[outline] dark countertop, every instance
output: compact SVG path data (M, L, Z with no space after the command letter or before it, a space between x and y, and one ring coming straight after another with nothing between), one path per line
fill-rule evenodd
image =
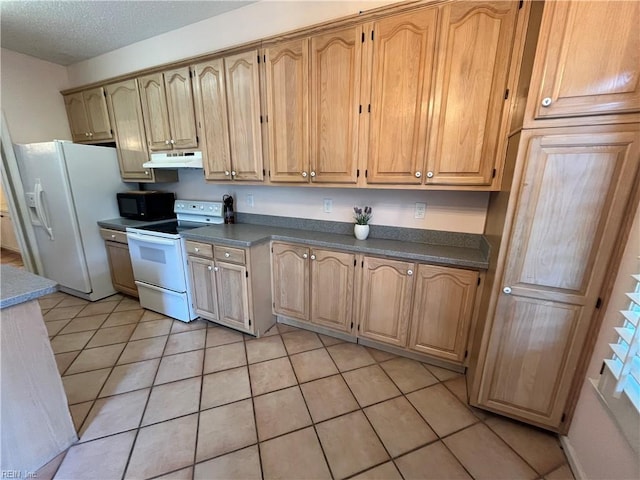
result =
M192 240L232 246L248 247L273 240L296 243L357 253L385 256L426 263L481 269L488 269L488 254L482 247L456 246L372 238L362 241L350 235L250 224L234 224L232 225L212 225L186 231L181 233L182 237Z
M57 282L47 279L24 270L6 265L0 265L0 309L6 308L30 301L57 291Z
M147 221L134 220L120 217L118 218L103 220L97 222L100 227L121 231L125 232L127 227L132 227L136 228L175 220L174 218L164 219L163 220Z

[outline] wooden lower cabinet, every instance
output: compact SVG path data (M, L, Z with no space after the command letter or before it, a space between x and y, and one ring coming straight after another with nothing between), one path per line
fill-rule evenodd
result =
M409 342L409 348L418 352L462 364L464 360L473 310L476 290L478 283L478 272L454 268L426 265L419 265L416 272L415 287Z
M101 236L105 239L105 245L112 282L115 290L138 298L138 291L136 286L125 232L104 229L100 229Z
M274 313L343 332L351 332L353 327L352 320L355 260L355 254L338 252L274 242L272 248Z
M228 248L186 240L186 246L190 284L191 299L195 312L203 318L254 335L259 336L271 327L275 321L271 311L271 293L269 285L270 275L268 245L262 245L248 249ZM229 261L217 260L220 255Z
M406 347L411 309L415 267L414 263L370 257L365 257L363 265L360 308L360 314L358 326L358 335L373 340L401 347Z

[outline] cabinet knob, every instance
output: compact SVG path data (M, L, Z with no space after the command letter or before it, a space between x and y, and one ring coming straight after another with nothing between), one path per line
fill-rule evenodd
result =
M311 171L310 174L311 177L315 177L316 175L315 171Z
M305 253L301 256L305 259L309 258L308 257L308 254L306 253Z
M306 178L308 175L306 171L303 171L302 173L302 177Z
M111 234L111 238L115 239L116 237L116 235L115 234Z
M428 171L430 172L427 172L426 176L429 178L432 178L434 175L432 171Z
M231 171L231 175L234 176L236 176L236 171Z
M219 271L219 269L216 265L216 267L214 267L214 271L217 272Z
M147 170L144 171L145 175L149 175L149 171Z
M94 135L93 132L89 132L89 136L92 137Z
M173 139L171 139L170 142L170 144L173 144L171 145L175 144L175 140Z
M170 144L170 141L169 140L165 140L165 144L168 145Z
M416 178L420 178L422 174L420 173L422 172L419 171L415 172L415 176Z
M207 268L210 272L213 268L212 266L207 266Z
M511 294L512 290L510 287L504 287L503 290L504 293L507 294Z
M87 132L85 132L85 136L88 137L89 137L89 133Z
M195 247L194 250L195 252L199 252L199 248L197 247Z
M229 252L225 252L225 255L224 253L225 258L229 258L230 257L230 253Z
M226 175L224 176L229 176L230 174L231 173L227 170L225 170L224 174Z
M413 270L409 269L408 271L407 269L407 274L408 276L412 276L413 274Z
M310 260L315 260L316 258L316 257L313 253L310 258L312 259Z
M552 103L552 99L549 97L547 97L543 99L541 103L543 107L549 107Z

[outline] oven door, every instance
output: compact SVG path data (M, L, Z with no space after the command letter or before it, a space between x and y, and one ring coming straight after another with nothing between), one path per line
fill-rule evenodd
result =
M180 239L172 239L153 236L139 230L127 230L127 237L135 280L177 292L186 292L186 278L184 260Z

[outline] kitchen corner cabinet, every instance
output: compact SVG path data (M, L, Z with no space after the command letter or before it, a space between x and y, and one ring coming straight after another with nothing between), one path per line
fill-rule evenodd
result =
M198 144L195 122L195 118L190 71L188 66L167 71L143 76L138 79L142 109L148 148L152 151L163 151L175 149L197 148Z
M273 307L274 313L338 331L350 333L352 329L354 287L355 255L351 254L274 242L272 246L273 296Z
M370 257L364 257L361 286L360 312L358 326L358 336L400 347L406 347L411 311L415 267L414 263Z
M138 298L138 291L135 282L129 251L126 234L127 233L119 231L106 229L100 229L100 233L105 242L105 244L112 282L115 290Z
M506 246L504 272L496 279L491 293L495 306L495 313L489 314L471 391L471 400L475 405L558 431L566 431L565 416L569 396L577 367L584 350L591 325L610 260L640 166L640 124L622 124L591 127L569 127L523 131L516 163L522 170L513 187L515 211L512 227L507 226L504 234Z
M270 46L263 50L263 70L265 78L266 102L267 107L265 113L269 158L270 182L308 182L311 177L311 171L309 167L309 97L308 93L309 73L309 40L306 38Z
M105 89L111 123L114 128L120 171L123 181L130 182L177 181L177 172L172 170L164 170L158 171L148 168L144 168L143 164L149 160L139 93L137 82L133 78L118 83L107 85Z
M546 125L536 125L545 120L606 114L640 112L640 37L637 31L640 14L640 3L636 1L599 2L595 1L563 1L559 2L545 2L541 30L530 87L525 126L533 128Z
M411 329L408 346L412 350L456 363L463 363L465 356L479 276L478 271L420 264L415 275L415 294L411 317Z
M185 247L187 252L192 301L196 313L203 318L259 337L275 322L270 312L271 293L268 282L270 275L268 245L244 249L203 243L186 240Z
M81 143L92 143L108 141L113 139L113 134L108 112L105 96L105 92L102 87L98 87L81 92L65 95L64 100L73 141Z

